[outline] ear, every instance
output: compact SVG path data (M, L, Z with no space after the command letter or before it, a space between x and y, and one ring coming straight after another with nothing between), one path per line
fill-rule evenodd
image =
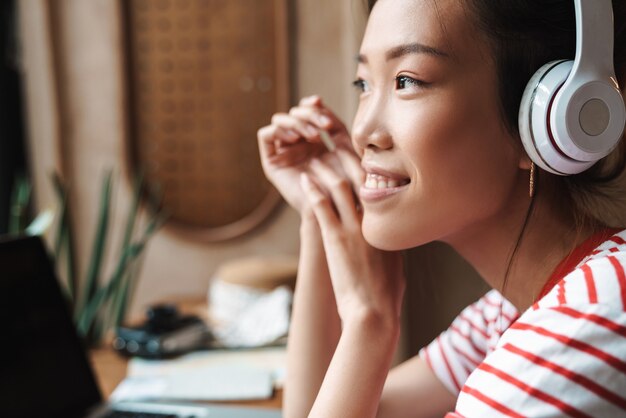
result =
M516 155L518 159L518 168L524 170L530 170L531 168L532 160L528 155L522 143L521 137L518 134L514 143L515 145L515 149Z
M530 170L532 161L525 152L521 153L518 165L519 168L525 170Z

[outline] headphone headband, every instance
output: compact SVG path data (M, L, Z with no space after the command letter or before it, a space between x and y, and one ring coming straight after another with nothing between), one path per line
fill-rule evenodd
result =
M613 50L614 52L614 20L612 4L612 0L574 0L576 15L576 52L573 69L570 77L575 78L586 72L596 72L609 77L615 79Z

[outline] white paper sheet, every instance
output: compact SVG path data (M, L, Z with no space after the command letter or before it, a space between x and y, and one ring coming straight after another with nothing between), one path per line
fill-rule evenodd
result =
M248 400L267 399L271 397L273 392L272 374L265 370L231 366L212 366L193 371L187 371L161 376L130 377L126 379L119 385L111 396L113 402L136 400L164 399L217 401L232 400Z
M202 400L250 400L271 398L274 387L282 387L285 372L286 352L284 347L268 347L268 348L249 350L215 350L192 353L175 359L154 361L135 358L129 362L128 376L116 389L111 397L111 401L159 399Z

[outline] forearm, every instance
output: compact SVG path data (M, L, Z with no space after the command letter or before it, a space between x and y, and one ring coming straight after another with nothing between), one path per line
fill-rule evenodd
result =
M357 321L345 324L340 340L312 410L309 417L330 418L334 417L349 418L353 417L358 418L375 417L383 388L399 338L399 321L394 320L388 321L374 315L366 315Z
M301 239L300 256L287 354L287 377L284 402L284 416L289 418L307 417L316 397L340 336L341 329L319 230L314 218L304 215L300 229Z

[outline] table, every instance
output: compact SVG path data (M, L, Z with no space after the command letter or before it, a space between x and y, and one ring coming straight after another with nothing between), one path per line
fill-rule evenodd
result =
M103 346L103 347L91 349L89 352L90 361L103 397L107 399L111 394L115 388L126 376L128 361L129 360L119 355L109 346ZM229 405L235 404L243 406L280 409L282 405L283 389L275 389L272 399L253 401L219 402L211 402L214 403Z
M117 354L113 349L109 343L97 348L92 348L89 352L90 362L103 397L107 399L121 381L125 378L127 373L128 359ZM170 300L169 303L176 303L181 313L189 315L195 315L208 322L207 313L206 301L202 299L193 299L185 298L178 300ZM245 406L278 409L282 408L282 403L283 389L274 389L274 394L271 399L255 401L215 402L211 403L226 404L235 404ZM140 322L143 320L138 318L132 322Z

